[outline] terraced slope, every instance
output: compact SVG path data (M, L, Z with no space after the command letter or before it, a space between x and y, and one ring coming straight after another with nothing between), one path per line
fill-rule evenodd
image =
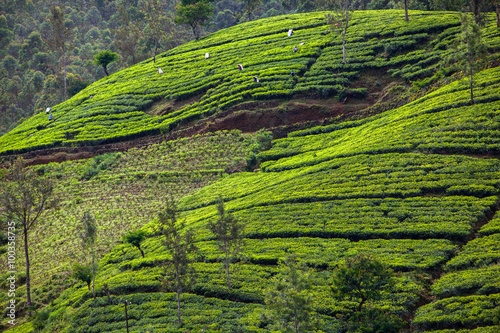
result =
M493 332L497 329L494 315L499 296L497 279L498 247L498 211L500 180L500 164L497 159L500 109L500 67L481 72L476 78L478 99L476 106L464 106L468 93L468 81L458 81L401 108L361 121L321 127L294 133L287 138L275 141L272 149L260 155L266 159L261 172L232 174L182 199L179 206L188 225L196 229L197 244L201 250L197 257L198 281L183 298L185 326L181 329L175 325L175 295L162 288L164 269L160 264L168 259L160 238L154 232L156 221L143 228L151 233L144 245L146 258L130 245L120 245L102 259L97 280L98 300L93 300L86 286L80 284L69 289L49 308L51 313L45 327L45 332L120 332L126 327L121 299L131 300L129 323L133 332L148 330L175 332L193 331L268 332L271 326L262 318L264 290L272 276L279 272L277 261L292 253L314 269L314 306L323 323L323 332L334 332L337 325L335 315L344 311L346 304L334 303L329 294L330 269L347 256L366 253L390 265L398 274L397 291L371 306L383 308L410 320L417 311L411 326L420 331L452 328L451 332L473 328L478 332ZM207 229L207 222L216 217L216 198L223 195L227 209L247 224L245 255L248 259L233 265L233 290L227 290L220 263L216 263L217 247ZM419 304L429 302L426 296L429 287L436 300L419 308ZM105 282L113 294L109 302L103 289ZM437 278L432 286L425 282Z
M35 167L38 173L48 175L56 182L55 191L59 199L59 206L57 210L49 212L30 236L30 248L32 283L34 287L34 300L37 307L47 304L57 297L64 288L71 284L70 276L72 263L84 261L81 240L78 236L80 231L80 221L85 211L89 211L95 218L99 229L96 244L97 257L101 258L120 242L124 234L131 230L139 229L156 217L157 213L162 207L167 197L171 196L178 199L200 188L216 181L228 173L244 170L247 165L247 157L258 152L263 144L270 141L270 136L265 133L243 134L238 131L226 131L156 144L143 149L131 149L126 152L103 155L88 160L49 164ZM21 309L26 288L18 283L17 298ZM0 260L5 268L7 245L0 247L1 255ZM1 292L0 297L0 304L6 307L7 293ZM19 267L24 267L24 256L20 256L17 261ZM18 253L23 251L19 246Z
M9 154L50 147L94 145L119 141L171 130L180 125L228 110L248 101L274 100L283 101L295 98L327 97L338 96L341 101L361 98L365 106L376 103L391 76L401 81L429 78L434 74L438 61L447 53L446 49L457 34L459 22L455 12L424 12L412 11L410 22L403 21L403 11L361 11L354 13L347 37L348 63L342 64L340 36L330 34L324 20L324 13L315 13L274 17L233 27L179 47L159 56L156 65L149 60L98 81L69 100L52 108L54 119L50 121L45 113L37 114L0 138L0 154ZM485 31L485 40L493 50L500 47L499 34L492 15ZM333 116L332 108L324 108L322 117ZM294 35L287 38L287 30L294 28ZM248 105L243 104L238 110L249 110ZM369 101L363 99L370 93L374 94ZM165 74L158 74L157 66L161 68ZM237 64L242 64L244 69L238 70ZM210 58L205 60L205 53L210 53ZM254 82L253 76L259 77L259 82ZM295 45L299 51L292 52ZM257 109L265 107L257 104ZM291 76L292 70L297 76ZM375 74L366 76L371 71Z

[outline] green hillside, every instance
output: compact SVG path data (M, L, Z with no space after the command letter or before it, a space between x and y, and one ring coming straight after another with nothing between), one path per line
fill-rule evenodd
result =
M498 269L500 244L497 214L500 179L500 165L496 159L447 153L445 144L450 141L449 152L470 151L482 156L495 152L500 100L500 68L493 68L477 75L479 101L472 107L462 106L460 102L468 97L468 81L458 81L408 105L341 129L329 126L293 133L289 138L275 141L273 149L261 154L268 159L261 172L232 174L182 199L179 204L188 225L196 228L196 237L200 252L197 256L198 281L183 299L186 328L178 329L175 325L175 295L163 291L161 282L164 269L157 264L168 259L160 237L153 232L154 220L144 228L151 233L144 245L145 259L131 245L119 245L101 260L97 281L98 299L94 301L86 286L79 284L67 290L49 308L51 312L44 331L83 332L117 332L125 328L125 320L120 300L125 297L131 301L129 323L133 332L148 330L182 332L186 329L194 331L268 331L259 316L263 309L263 291L270 277L278 273L277 261L292 252L314 269L314 307L324 322L324 332L335 332L336 322L334 315L344 311L343 305L333 301L329 294L331 269L346 256L365 253L386 263L398 273L397 292L372 305L403 315L417 311L412 325L420 331L485 327L475 332L492 332L498 329L495 314L499 294ZM234 264L233 289L228 292L217 258L217 248L206 227L208 221L216 217L215 201L222 194L229 210L248 225L244 254L249 260ZM437 299L419 308L421 296L429 286L426 280L439 275L430 292ZM380 138L386 132L386 142L373 141L368 132ZM102 288L104 283L111 289L111 304ZM419 136L407 135L415 132L415 124L420 124ZM482 135L470 136L476 125ZM428 147L438 142L435 153Z
M333 300L330 290L333 269L346 258L365 253L395 270L396 290L367 305L404 319L406 332L499 332L500 266L500 162L500 66L475 74L475 104L471 106L468 79L457 80L405 105L367 118L338 122L296 131L269 144L269 132L220 131L99 156L92 159L35 166L38 173L56 179L61 208L49 214L31 238L36 307L48 316L35 321L41 332L123 332L127 329L122 300L129 300L128 319L131 332L278 332L266 316L265 293L273 278L284 271L278 262L292 254L309 267L314 314L321 322L320 332L340 332L339 319L352 304ZM286 16L239 25L166 52L157 60L163 75L148 61L97 82L68 101L53 107L54 120L49 123L44 112L30 119L0 139L1 152L6 155L47 147L93 145L118 141L172 130L177 126L225 111L245 112L245 102L267 100L283 102L308 96L360 100L388 87L391 80L422 87L436 79L438 63L459 30L456 13L412 12L410 22L404 22L401 10L356 12L348 38L348 63L343 66L339 40L328 33L321 13ZM171 194L178 201L181 217L194 231L199 252L194 256L197 280L182 296L184 327L178 327L176 295L165 285L165 265L170 259L157 227L157 215ZM241 258L231 266L233 288L228 290L217 244L206 226L217 218L216 202L222 195L226 209L245 224L245 245ZM86 284L69 279L71 263L83 260L76 235L83 211L91 210L99 223L98 251L100 259L94 299ZM144 259L136 247L120 242L123 233L140 228L148 233L143 245ZM493 54L500 45L500 32L490 20L484 38ZM32 321L13 328L8 332L35 332ZM22 305L24 287L19 287L17 298ZM8 300L3 292L0 297L4 309ZM294 28L295 34L287 39L288 28ZM296 54L290 49L304 41ZM290 70L299 74L291 79Z
M416 81L434 76L439 60L449 53L447 49L459 30L458 16L451 12L423 12L413 11L411 20L405 23L403 11L390 10L386 11L359 11L354 13L347 36L347 65L342 63L341 40L340 35L329 33L324 13L318 13L282 16L246 23L214 33L198 41L191 42L160 55L155 65L150 59L98 81L65 102L52 107L53 120L49 121L45 112L36 115L0 138L0 154L18 153L41 148L66 146L93 145L119 141L172 130L177 126L215 114L247 101L280 100L308 96L350 98L363 98L374 91L380 93L385 86L383 78L386 72L388 78ZM485 30L485 41L492 50L500 48L500 38L491 15ZM375 79L367 81L367 76L360 74L376 70ZM295 33L287 38L288 30L293 28ZM165 74L158 74L157 66L161 68ZM242 64L244 69L239 72L237 64ZM205 53L210 53L210 58L205 60ZM253 76L259 77L259 82L254 82ZM299 51L292 52L295 45ZM293 70L297 75L290 77Z

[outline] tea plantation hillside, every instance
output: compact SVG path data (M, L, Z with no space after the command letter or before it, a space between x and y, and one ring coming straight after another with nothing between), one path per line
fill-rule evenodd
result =
M280 103L289 100L306 98L317 97L327 98L335 96L341 101L359 101L365 107L378 101L389 93L389 81L394 80L402 84L411 80L422 86L429 84L438 67L438 62L450 52L447 48L454 40L460 29L457 14L452 12L426 12L412 11L410 22L404 22L404 11L388 10L384 11L360 11L353 14L347 37L347 64L342 63L341 36L330 32L325 20L325 13L315 13L274 17L240 25L214 33L198 41L191 42L171 50L159 56L156 64L148 60L96 82L67 101L52 107L53 121L44 112L34 116L0 138L0 154L13 154L50 147L70 147L102 144L170 131L180 125L236 108L241 112L252 112L265 106L251 107L244 102L274 100ZM483 38L491 51L499 50L500 40L493 16L488 16ZM326 107L321 109L323 118L339 114ZM294 29L294 35L287 37L288 29ZM277 109L286 114L288 107ZM238 70L238 64L243 65L243 70ZM159 74L158 67L165 73ZM254 83L254 76L260 81Z
M29 237L30 247L32 283L36 286L34 293L35 303L37 307L47 304L57 297L63 289L72 283L70 276L72 263L85 261L81 239L75 236L81 233L80 221L85 211L89 211L95 218L99 230L96 242L96 251L99 259L121 241L123 235L129 231L139 229L154 218L162 208L167 197L171 196L178 199L200 188L216 181L225 174L243 170L247 167L247 158L254 155L269 145L270 135L263 132L252 134L242 134L238 131L225 131L161 143L142 148L136 148L123 152L101 155L88 160L60 163L52 163L35 167L38 174L47 175L55 181L55 190L59 202L58 209L48 212L41 224ZM17 296L22 308L25 287L18 283ZM0 250L3 255L0 258L2 265L6 265L7 244L2 243ZM7 301L7 293L0 293L1 304ZM24 257L20 256L17 261L20 267L24 266Z
M178 328L175 295L164 286L165 269L161 264L169 260L161 237L156 233L158 221L154 219L143 228L149 235L144 243L145 259L133 245L119 244L100 261L96 285L98 297L94 300L86 285L78 284L68 289L47 308L47 317L40 322L44 332L124 332L126 324L122 301L129 300L128 321L131 332L272 332L270 323L261 315L265 312L264 293L272 277L281 272L278 261L292 254L311 268L313 305L323 332L338 332L337 315L345 312L349 303L335 302L330 293L332 270L342 259L358 254L368 254L393 268L397 277L396 291L369 305L405 318L409 330L421 332L498 332L498 301L500 297L499 264L500 260L499 215L500 164L497 159L500 146L500 67L477 73L477 100L475 106L468 106L468 80L457 81L407 105L364 120L317 127L292 133L288 138L273 141L273 148L258 155L265 160L259 172L244 172L231 174L179 200L179 207L188 226L195 228L196 243L200 250L196 257L197 281L182 298L184 328ZM208 222L217 218L216 203L219 196L223 197L227 209L246 224L244 258L232 266L232 289L228 291L215 240L207 228ZM14 328L11 332L30 332L31 323ZM106 297L105 284L109 289L111 298Z

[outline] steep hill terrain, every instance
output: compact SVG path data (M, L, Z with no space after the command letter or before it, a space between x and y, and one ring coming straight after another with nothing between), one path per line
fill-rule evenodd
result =
M324 322L324 332L336 332L335 313L343 313L343 304L335 303L329 295L330 269L347 256L363 253L383 261L398 273L397 291L372 305L412 319L412 328L422 331L470 329L480 327L475 332L494 332L499 286L497 281L500 243L498 237L498 197L500 182L500 165L496 158L483 158L450 153L460 151L495 157L498 150L498 118L500 110L500 69L496 68L477 74L479 102L473 107L461 105L468 97L468 82L464 80L456 82L408 105L361 122L344 123L344 128L325 126L294 133L286 139L275 141L272 149L260 154L267 159L260 172L232 174L180 200L182 216L190 227L194 227L200 252L197 256L198 281L183 299L185 329L176 327L175 295L162 290L163 267L158 264L169 259L153 221L143 228L150 233L144 245L145 259L132 245L119 245L101 260L97 281L98 299L94 301L86 286L81 284L68 289L49 307L50 315L46 323L46 332L117 332L125 328L125 319L120 301L125 297L133 303L129 308L129 323L133 331L153 330L174 332L193 331L266 331L270 329L262 318L264 290L271 277L279 272L277 261L292 253L314 269L314 307ZM216 199L223 195L227 209L247 224L244 254L248 259L234 265L232 290L227 289L217 258L217 247L207 227L207 222L216 218ZM107 300L104 284L111 290L111 300ZM482 135L471 135L479 129Z
M44 313L35 323L42 332L124 332L126 323L122 300L129 300L128 323L132 332L264 332L274 330L265 315L264 295L272 277L283 271L277 261L293 254L311 269L313 307L325 333L339 331L338 315L345 313L350 304L335 302L330 293L332 269L346 257L366 253L391 267L396 273L396 291L369 305L404 318L407 330L423 332L498 332L498 315L500 242L499 233L500 145L500 68L495 67L476 74L476 104L471 106L467 79L458 80L400 107L381 112L387 105L365 111L373 117L359 117L363 108L384 101L383 95L396 94L409 79L419 86L436 79L437 63L459 30L455 13L416 13L407 24L399 11L357 12L349 36L349 63L342 65L339 39L327 34L322 13L283 17L237 26L165 53L157 62L164 75L149 61L95 83L72 99L53 108L54 119L50 123L42 113L0 138L3 155L53 147L95 145L171 131L181 124L189 134L232 127L251 132L261 127L285 125L291 117L276 118L294 104L300 122L351 113L355 119L334 122L289 133L287 137L273 141L269 150L269 133L216 132L157 144L85 160L36 166L38 173L57 179L62 208L49 214L32 239L37 290L34 299ZM178 200L182 219L195 230L197 280L183 297L184 328L177 326L175 294L165 286L163 264L170 260L157 227L157 214L170 194ZM226 209L246 224L243 258L232 266L233 288L228 291L217 246L206 225L217 218L216 202L222 195ZM93 211L99 223L99 269L96 282L96 301L85 284L67 281L69 265L82 259L76 234L81 216L87 210ZM140 228L147 233L143 258L136 247L118 242L126 231ZM500 42L500 33L490 23L485 32L485 41L493 52ZM33 322L13 328L11 332L32 332ZM278 123L257 122L250 126L252 119L270 119ZM287 29L294 28L296 34L286 38ZM401 88L390 82L401 79ZM19 287L19 302L24 288Z
M53 120L43 112L31 118L0 138L0 154L4 155L52 147L72 147L96 145L169 132L183 124L193 126L196 131L237 128L252 131L262 128L333 117L349 112L359 111L403 90L404 80L428 79L420 84L427 85L435 73L439 60L449 53L447 49L459 30L459 21L456 13L412 12L412 19L405 23L402 11L367 11L354 13L347 36L347 64L342 63L341 40L340 35L329 32L324 13L316 13L276 17L243 24L214 33L198 41L185 44L159 56L155 65L151 59L98 81L65 102L52 107ZM485 40L491 49L499 48L500 42L492 16L485 32ZM314 102L318 98L337 97L328 103ZM198 122L212 115L217 116L202 125ZM294 29L294 35L287 37L288 29ZM243 65L243 70L238 70L238 64ZM159 67L165 74L158 74ZM260 82L254 82L256 76Z

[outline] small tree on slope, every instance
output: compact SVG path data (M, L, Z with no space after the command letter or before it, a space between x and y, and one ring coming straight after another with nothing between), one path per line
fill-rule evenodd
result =
M343 63L346 64L346 34L349 26L350 20L354 6L354 0L323 0L327 7L331 8L332 13L326 15L327 22L330 26L332 32L339 32L342 37L342 43Z
M132 231L123 237L124 242L128 243L138 248L143 258L145 257L144 251L143 250L140 245L143 240L145 239L146 233L147 232L140 230L136 230L138 231Z
M89 211L85 211L81 221L82 228L82 232L80 236L82 240L84 248L90 253L91 257L92 281L92 294L94 299L96 298L95 293L95 272L96 268L95 259L95 243L97 236L97 229L96 222L94 218Z
M111 63L117 61L119 57L118 54L115 53L109 50L104 50L95 55L94 56L94 62L93 62L95 65L102 66L106 75L109 76L109 74L107 70L107 66Z
M481 29L471 16L462 13L460 17L461 21L461 33L459 34L457 42L450 57L445 60L449 63L455 62L460 66L465 67L466 74L469 75L469 85L471 100L471 105L474 105L473 76L480 66L482 62L483 57L486 53L487 49L481 38L482 33Z
M231 257L236 257L239 253L244 245L244 241L242 237L244 225L237 220L234 216L226 212L222 198L220 196L217 206L218 215L219 219L213 222L209 222L208 227L211 232L215 235L219 248L224 254L224 267L226 271L228 288L231 289L230 274L229 268L230 266Z
M386 267L384 264L365 255L359 255L352 258L348 258L335 269L332 281L331 290L333 298L338 301L347 301L355 303L356 305L345 318L345 322L349 331L364 332L378 332L382 333L398 332L402 325L402 320L394 315L388 314L376 309L366 307L366 303L382 299L383 290L389 290L393 287L392 270Z
M31 295L31 288L30 267L29 246L28 237L30 232L40 221L42 217L47 210L56 206L56 201L53 194L54 183L49 179L41 177L35 174L32 170L25 167L23 159L19 158L13 164L3 179L1 179L0 194L0 207L4 207L4 213L9 221L14 221L21 225L24 244L24 249L26 265L26 287L28 315L30 317L32 304ZM16 231L17 227L12 230L12 234ZM15 271L15 266L10 268Z
M179 324L182 325L181 308L180 301L181 295L194 281L194 269L192 265L193 260L189 259L189 255L197 250L194 244L194 238L191 230L184 231L186 225L182 222L178 222L178 213L176 205L172 199L167 201L167 205L165 209L159 213L159 222L162 228L162 232L165 237L164 242L166 248L172 259L167 265L167 276L165 280L168 288L176 292L177 300L177 312Z
M318 327L320 323L314 316L314 312L312 309L312 296L310 292L311 286L311 278L309 273L301 268L295 257L289 257L284 262L280 260L279 267L283 272L273 278L271 282L271 287L266 291L265 298L266 304L271 312L271 318L283 332L291 332L295 333L304 332L312 332Z

